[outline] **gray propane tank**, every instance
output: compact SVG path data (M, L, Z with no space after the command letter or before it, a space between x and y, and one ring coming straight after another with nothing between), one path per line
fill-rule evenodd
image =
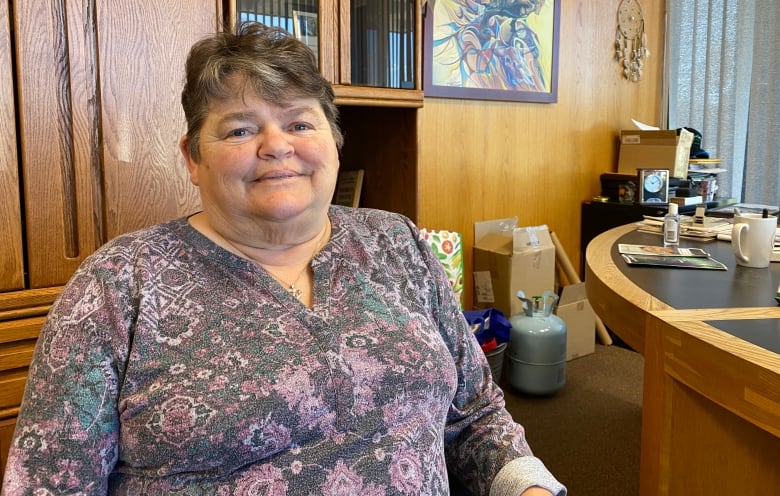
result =
M524 393L539 395L553 394L565 385L566 349L566 326L563 320L552 313L559 296L548 289L542 296L534 296L532 300L525 297L524 291L518 291L517 296L522 302L523 312L513 315L509 320L511 324L510 341L508 352L509 380L513 387Z

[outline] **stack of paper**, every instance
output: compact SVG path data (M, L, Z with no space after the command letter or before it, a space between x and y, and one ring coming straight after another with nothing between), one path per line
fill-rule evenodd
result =
M720 234L731 234L732 224L731 219L705 217L705 222L702 224L694 224L692 216L681 216L680 221L680 233L681 237L696 239L702 241L711 241L717 239ZM641 231L661 234L663 229L663 217L644 216L643 220L637 223L638 229Z

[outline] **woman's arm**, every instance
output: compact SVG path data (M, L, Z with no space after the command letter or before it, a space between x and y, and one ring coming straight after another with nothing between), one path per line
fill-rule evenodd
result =
M119 423L117 404L129 336L112 285L96 277L89 270L80 269L64 289L53 307L41 331L33 357L6 467L3 494L7 496L33 493L37 490L47 494L70 494L77 490L82 494L106 494L108 477L115 465L118 454Z
M469 328L443 269L428 245L417 232L420 250L434 280L438 293L434 318L439 324L440 332L447 343L458 371L458 388L448 416L445 437L448 468L475 493L530 496L555 494L561 496L566 494L565 487L557 481L538 458L534 457L526 440L524 428L514 421L505 407L503 392L492 380L489 364L476 339Z

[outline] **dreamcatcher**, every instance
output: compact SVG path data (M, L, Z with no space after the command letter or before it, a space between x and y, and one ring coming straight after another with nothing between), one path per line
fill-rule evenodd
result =
M644 29L644 22L641 5L638 0L622 0L617 11L616 49L615 54L617 60L622 65L624 77L632 82L639 82L642 78L644 61L650 54Z

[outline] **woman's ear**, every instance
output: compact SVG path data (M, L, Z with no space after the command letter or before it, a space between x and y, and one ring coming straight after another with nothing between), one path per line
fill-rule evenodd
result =
M193 185L198 186L198 165L192 156L189 149L190 141L188 136L184 135L180 140L179 147L185 162L185 164L188 170L190 181Z

